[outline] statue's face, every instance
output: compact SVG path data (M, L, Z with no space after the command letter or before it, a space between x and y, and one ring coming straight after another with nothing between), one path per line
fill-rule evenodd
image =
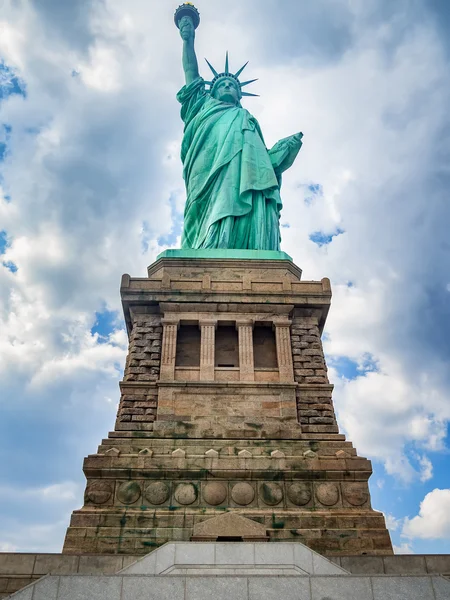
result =
M218 100L224 102L236 105L240 99L240 95L238 87L236 83L233 79L229 78L223 78L214 86L213 97Z

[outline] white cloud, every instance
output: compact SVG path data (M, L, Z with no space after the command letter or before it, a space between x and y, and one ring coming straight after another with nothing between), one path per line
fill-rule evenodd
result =
M402 534L409 538L432 539L441 539L445 540L450 539L450 489L435 489L426 495L420 506L419 514L411 519L405 519Z
M414 551L411 545L411 544L404 542L406 543L402 543L399 545L394 545L393 548L395 554L414 554Z
M59 502L74 501L80 493L80 486L74 482L64 482L41 487L22 489L10 486L0 487L0 494L3 499L32 498L39 501L52 501Z
M385 515L386 524L389 530L392 531L397 531L401 525L400 520L389 514Z
M420 480L423 482L427 482L433 478L433 465L430 459L425 456L419 458L420 469L421 467L420 476Z

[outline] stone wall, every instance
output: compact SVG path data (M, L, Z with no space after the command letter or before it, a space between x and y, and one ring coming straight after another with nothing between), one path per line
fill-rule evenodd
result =
M142 556L98 555L29 554L13 553L0 553L0 599L4 598L50 573L57 575L72 575L76 574L87 575L114 574L138 560ZM329 557L333 562L355 575L442 575L450 577L450 555L398 555L389 557L377 556L353 556Z
M136 429L137 425L146 424L150 429L156 418L158 394L155 384L159 377L161 362L162 331L161 320L160 316L140 316L135 319L129 338L129 348L125 368L124 377L121 387L121 394L116 423L116 430L123 431ZM145 382L148 386L142 386Z
M329 384L325 359L319 328L318 319L313 317L294 317L291 332L291 339L295 381L300 384L297 390L297 398L298 420L302 427L302 431L306 433L338 433L338 428L332 400L332 388Z
M134 321L132 330L129 337L129 353L126 361L124 379L125 382L156 382L159 378L161 358L162 332L161 317L154 317L138 316Z

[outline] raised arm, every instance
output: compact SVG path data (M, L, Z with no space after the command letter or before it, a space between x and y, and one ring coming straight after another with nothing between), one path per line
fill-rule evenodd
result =
M180 30L180 34L183 40L183 56L182 61L185 74L186 85L188 85L199 77L198 63L195 51L194 43L195 37L195 28L192 19L188 16L184 16L180 21L179 26Z

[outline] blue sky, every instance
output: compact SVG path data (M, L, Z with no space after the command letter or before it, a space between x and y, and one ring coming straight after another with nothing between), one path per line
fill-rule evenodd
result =
M197 0L203 19L197 37L198 55L220 65L227 48L236 69L249 59L248 78L260 77L254 91L261 96L244 104L260 121L268 146L296 131L304 132L302 154L283 180L283 247L303 270L305 280L332 279L333 302L324 337L340 425L362 455L372 459L375 471L371 481L373 505L386 513L397 552L450 552L450 493L448 424L450 419L450 246L448 242L450 121L450 7L442 0L318 0L314 3L304 0L229 0L225 14L219 0ZM80 0L73 2L42 0L35 2L5 2L0 17L0 495L0 550L60 551L71 511L81 506L84 484L82 461L113 427L127 343L121 313L119 287L122 273L145 277L146 268L161 250L179 245L185 196L179 156L182 128L175 96L182 83L180 41L172 19L174 5L136 0Z

